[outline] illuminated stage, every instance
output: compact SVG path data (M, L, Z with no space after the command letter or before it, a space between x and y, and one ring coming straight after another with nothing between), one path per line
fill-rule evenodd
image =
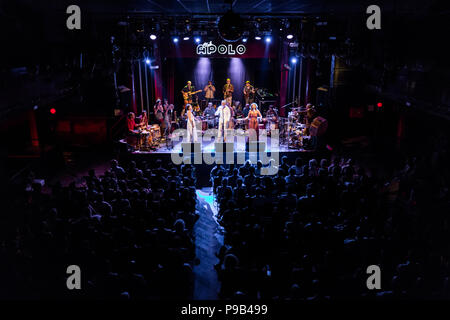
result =
M156 145L154 150L143 148L140 150L136 150L132 147L131 154L159 154L182 153L182 139L178 140L173 140L169 139L166 141L162 141ZM261 151L269 153L276 152L282 153L303 152L312 152L314 151L297 146L290 146L287 141L281 140L278 146L276 144L275 139L272 141L271 137L267 137L264 144L265 148ZM215 140L203 141L200 138L199 142L201 146L201 153L215 153ZM232 152L239 153L247 152L245 140L241 139L235 139ZM126 140L124 139L120 141L122 144L126 144ZM263 143L263 140L259 141Z

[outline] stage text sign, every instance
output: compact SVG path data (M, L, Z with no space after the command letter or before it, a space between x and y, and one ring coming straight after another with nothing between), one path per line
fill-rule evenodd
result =
M241 44L237 45L238 46L233 46L233 44L221 44L217 46L210 41L211 42L206 42L202 44L199 44L196 49L197 55L210 55L214 54L227 55L242 55L246 52L246 48L245 45Z

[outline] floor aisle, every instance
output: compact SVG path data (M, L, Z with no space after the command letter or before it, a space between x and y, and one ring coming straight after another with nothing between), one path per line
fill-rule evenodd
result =
M214 266L218 261L216 254L223 243L223 237L221 229L216 220L217 212L214 202L214 198L211 188L205 188L197 191L197 213L201 216L194 227L194 232L196 239L196 251L197 257L200 261L199 265L194 266L195 281L194 288L194 299L199 300L212 300L217 299L220 286Z

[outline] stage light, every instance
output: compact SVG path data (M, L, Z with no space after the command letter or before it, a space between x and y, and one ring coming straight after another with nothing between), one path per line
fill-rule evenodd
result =
M150 37L151 40L156 40L157 36L153 34L151 34Z
M291 62L294 64L298 63L297 62L297 58L296 57L292 57L294 58L291 58Z
M380 109L383 105L383 103L379 102L377 104L378 109L379 107Z
M173 40L174 43L178 43L179 39L178 37L174 37Z
M150 59L147 58L145 61L146 64L149 65L150 65L151 62Z
M272 40L270 36L267 36L265 39L266 44L267 43L270 43L271 41Z
M185 41L186 41L190 39L191 38L187 36L182 39Z
M51 114L56 114L56 109L55 108L51 108L50 111Z
M195 40L196 43L200 43L201 41L202 40L198 37L196 37Z
M255 36L255 40L261 40L261 37L259 36Z
M288 39L290 40L294 38L294 35L290 34L288 34L287 36L287 40Z
M242 42L246 43L248 39L247 38L243 38L242 41Z

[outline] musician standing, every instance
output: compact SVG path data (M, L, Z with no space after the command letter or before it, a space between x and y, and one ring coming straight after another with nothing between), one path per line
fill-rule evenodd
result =
M172 130L172 125L176 125L176 112L174 109L174 105L172 104L170 104L167 109L165 113L165 121L166 125L165 132L166 136L170 134Z
M255 94L255 89L250 83L250 81L246 81L243 91L245 100L245 105L250 105L254 102Z
M219 141L222 137L222 133L223 134L225 143L226 141L227 135L227 131L229 128L229 126L231 118L231 110L226 101L224 100L223 100L221 105L217 110L215 114L217 116L219 116L219 120L218 135Z
M187 104L192 104L192 94L195 90L195 88L192 84L191 81L187 81L187 85L183 88L181 92L183 96L184 102L184 106L185 108Z
M231 80L228 78L226 81L226 83L223 88L224 98L230 107L232 104L232 99L234 90L234 86L231 84Z
M162 104L161 99L158 98L154 107L154 114L156 119L156 123L160 125L160 127L163 123L164 119L164 108Z
M212 81L208 81L208 85L204 88L206 102L209 103L214 99L214 95L216 90L215 86L212 83Z

